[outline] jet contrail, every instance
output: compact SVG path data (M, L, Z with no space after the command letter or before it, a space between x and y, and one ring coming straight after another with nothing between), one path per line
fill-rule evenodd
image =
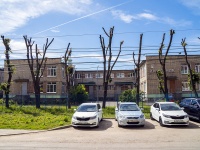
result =
M64 25L69 23L77 21L88 17L102 12L106 11L110 9L115 8L130 2L134 0L131 0L117 5L101 10L90 14L89 14L75 19L61 24L47 29L36 33L33 35L36 35L50 30Z

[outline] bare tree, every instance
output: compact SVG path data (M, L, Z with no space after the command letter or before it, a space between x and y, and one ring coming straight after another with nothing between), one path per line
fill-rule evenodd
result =
M106 106L107 92L108 86L108 82L111 81L111 73L114 66L121 52L121 48L123 43L123 41L120 42L120 47L119 52L114 62L112 63L114 64L111 64L112 58L112 42L114 29L114 25L111 29L110 27L110 31L108 34L103 27L103 30L109 39L108 45L106 48L105 44L104 39L100 34L100 41L103 54L103 60L104 58L103 64L104 68L103 75L103 80L104 94L102 107L105 108Z
M35 44L35 50L34 52L33 50L34 40L32 43L32 38L28 39L27 36L23 36L24 38L27 50L27 57L28 63L30 70L33 82L34 89L35 93L36 104L36 108L40 108L40 81L41 75L42 77L46 66L47 57L45 57L46 52L48 48L51 44L53 42L54 38L49 42L48 41L48 37L46 40L46 44L43 45L43 52L40 52L37 46L37 44ZM41 58L39 58L39 55L41 55ZM34 57L34 53L35 51L35 56Z
M72 75L73 71L74 68L71 66L69 66L68 62L69 58L71 55L72 50L70 48L69 50L70 43L69 43L66 50L64 58L65 65L64 63L65 69L66 83L66 91L68 99L67 106L69 108L71 108L70 94L71 82Z
M173 38L173 36L175 33L175 31L171 29L170 32L170 41L169 41L164 57L163 54L164 42L165 38L165 34L164 32L162 40L159 50L159 61L161 65L161 70L157 70L156 73L159 80L160 89L163 93L165 96L166 101L170 100L169 99L168 91L167 80L168 82L166 71L166 62L168 53L170 49Z
M184 50L186 62L189 70L189 82L193 92L194 92L196 98L198 98L198 94L196 88L196 83L199 83L199 75L197 73L196 74L194 70L192 70L191 66L188 60L187 50L186 49L187 43L185 42L186 38L182 39L182 40L181 44Z
M10 60L10 53L12 52L9 44L10 43L10 39L5 39L3 35L1 37L3 41L3 43L5 47L5 54L6 62L6 66L8 70L8 77L7 82L5 82L1 84L1 88L5 93L6 98L6 102L5 104L6 108L9 108L9 96L11 83L12 77L12 75L14 71L14 65L11 65Z
M140 34L140 40L139 49L138 60L136 63L135 55L133 51L133 58L136 68L135 73L136 81L135 86L136 84L136 102L139 106L140 96L140 64L141 56L142 42L143 34Z

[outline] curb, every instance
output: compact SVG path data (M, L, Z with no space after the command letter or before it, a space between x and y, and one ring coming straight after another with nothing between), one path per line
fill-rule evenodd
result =
M44 132L58 130L62 129L69 128L72 126L70 125L65 125L67 126L62 126L50 129L37 131L24 132L23 134L23 132L19 133L9 133L11 134L7 133L9 134L0 135L0 137L5 136L10 136L17 135L30 134ZM5 128L5 130L6 130L6 129Z

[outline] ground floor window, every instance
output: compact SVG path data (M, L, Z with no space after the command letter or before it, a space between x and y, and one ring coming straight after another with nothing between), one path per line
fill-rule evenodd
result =
M56 93L56 82L48 82L47 85L47 93Z
M182 82L182 91L190 91L190 87L189 82Z

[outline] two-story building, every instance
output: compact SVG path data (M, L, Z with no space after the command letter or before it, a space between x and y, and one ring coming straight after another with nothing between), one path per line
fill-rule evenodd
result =
M194 96L190 88L188 80L188 76L189 70L187 65L186 62L185 56L181 55L169 55L167 56L166 65L167 77L168 81L167 83L168 85L169 95L175 99L180 99L184 97L189 97ZM146 60L145 60L141 63L140 70L140 90L144 92L145 92L145 97L149 99L154 98L158 98L158 99L163 97L163 95L160 91L158 87L159 87L159 81L157 76L156 73L157 70L161 70L161 65L160 65L158 56L146 56ZM199 55L195 55L193 56L191 55L187 57L192 69L199 73L200 71L200 57ZM198 92L200 92L200 87L198 84L197 87Z
M40 86L41 98L50 99L66 99L66 82L65 75L64 64L61 58L48 58L46 63L46 67L40 81L41 81ZM13 64L15 68L15 71L12 78L12 82L10 90L10 96L15 97L27 99L33 97L34 97L34 91L33 82L30 71L27 59L19 59L15 60L11 60L11 64ZM73 83L75 85L80 84L84 84L89 94L89 100L101 100L103 97L103 70L93 71L78 71L80 70L74 72ZM108 90L108 100L117 100L122 91L124 90L133 88L134 77L133 76L133 70L113 70L112 75L111 73L112 82L109 83ZM8 77L8 73L4 72L5 79L9 78ZM40 68L43 69L45 68Z

